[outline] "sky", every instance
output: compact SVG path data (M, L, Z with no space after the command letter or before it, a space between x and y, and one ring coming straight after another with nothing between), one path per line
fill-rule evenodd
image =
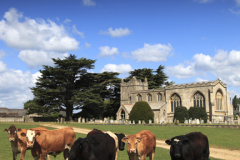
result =
M63 59L73 53L79 58L96 59L95 66L90 72L99 73L106 71L120 72L119 78L126 78L133 69L149 68L156 70L160 64L165 66L164 72L169 77L169 81L173 81L177 84L207 81L212 81L218 78L227 84L227 89L232 98L236 95L240 97L240 6L240 0L43 0L39 1L27 0L0 0L0 107L21 109L26 101L34 99L30 87L34 87L43 65L53 66L52 58L58 58Z

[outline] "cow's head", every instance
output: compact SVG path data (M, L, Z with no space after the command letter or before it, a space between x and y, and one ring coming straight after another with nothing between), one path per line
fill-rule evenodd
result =
M185 137L180 137L182 138L178 137L174 137L174 138L169 139L171 140L166 140L165 143L169 145L171 145L172 152L175 158L176 157L182 157L182 150L183 146L189 144L189 140Z
M142 139L140 136L132 135L125 137L122 139L122 142L126 143L127 141L127 151L131 153L136 153L137 151L137 147L138 143L140 143Z
M115 134L118 138L118 144L119 142L118 146L119 144L119 150L123 151L125 146L125 144L122 140L125 136L125 135L121 133L119 134L115 133Z
M40 132L33 130L27 130L26 137L27 147L32 148L34 144L35 140L35 138L39 136L40 134Z
M22 130L20 128L18 129L13 125L11 125L8 129L4 129L3 131L8 133L9 139L10 142L16 141L15 140L17 137L17 131L18 131Z

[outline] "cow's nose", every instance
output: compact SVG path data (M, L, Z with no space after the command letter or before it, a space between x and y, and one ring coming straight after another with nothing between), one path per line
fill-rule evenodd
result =
M130 149L130 153L136 153L136 150L134 149Z
M16 139L14 138L9 138L9 141L14 141Z

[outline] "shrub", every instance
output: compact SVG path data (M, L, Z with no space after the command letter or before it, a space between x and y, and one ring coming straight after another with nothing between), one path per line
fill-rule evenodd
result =
M133 121L134 120L136 124L137 124L139 120L143 120L147 123L149 123L150 118L151 119L153 123L154 121L154 114L151 108L147 102L143 101L138 101L140 102L136 102L131 111L129 116L129 120Z
M180 106L176 107L174 115L174 120L179 120L180 123L184 123L185 119L189 119L189 116L187 108L183 106Z
M208 116L207 115L205 108L201 107L190 107L188 111L189 115L189 118L196 119L200 119L204 120L204 123L207 123Z

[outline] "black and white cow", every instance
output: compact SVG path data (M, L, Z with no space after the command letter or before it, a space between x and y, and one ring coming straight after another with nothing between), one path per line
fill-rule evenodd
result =
M115 142L113 138L107 134L103 133L101 133L99 134L94 135L84 138L78 138L74 143L70 151L69 158L68 160L115 160L115 156L116 152Z
M171 145L170 151L170 155L172 160L209 160L209 154L210 154L209 150L209 146L208 139L205 135L200 132L193 132L185 135L183 135L177 136L165 141L166 144Z

